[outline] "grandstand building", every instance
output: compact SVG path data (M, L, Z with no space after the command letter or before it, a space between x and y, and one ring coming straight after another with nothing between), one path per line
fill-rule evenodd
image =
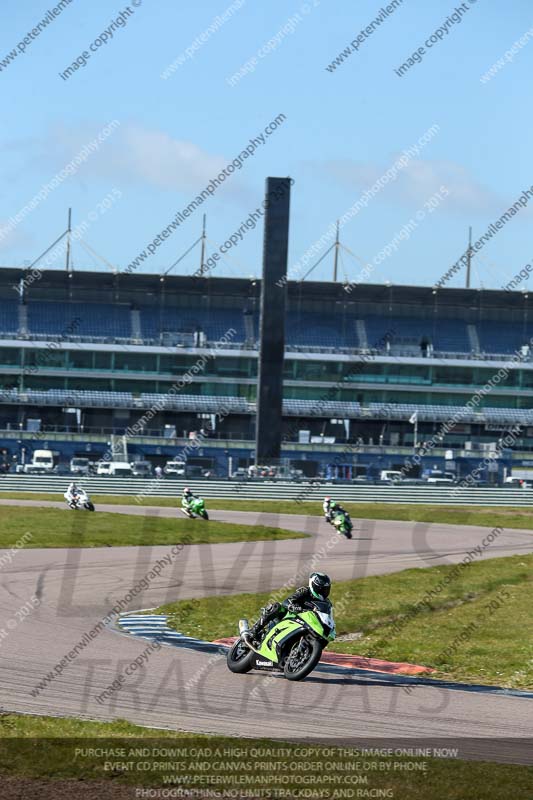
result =
M74 455L87 455L94 460L104 457L111 435L126 434L130 458L142 456L159 465L181 453L190 464L208 467L220 476L254 461L260 282L243 279L53 271L32 272L4 267L0 271L0 445L7 461L30 457L33 449L49 446L66 462ZM502 451L487 479L494 480L504 464L527 465L533 440L533 318L527 294L504 291L373 285L359 285L348 295L340 283L290 282L279 290L287 293L286 339L283 398L283 457L306 474L377 475L381 469L399 469L414 450L415 419L418 444L432 442L409 475L418 476L423 469L453 464L458 473L468 470L513 428L513 449Z

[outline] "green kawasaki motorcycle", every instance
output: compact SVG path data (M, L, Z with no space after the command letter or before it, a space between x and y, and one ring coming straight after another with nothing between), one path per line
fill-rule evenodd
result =
M288 680L297 681L306 677L315 667L319 661L323 650L329 642L335 639L336 633L332 607L329 602L314 600L305 604L305 608L298 613L289 612L281 621L271 623L262 634L262 638L256 649L252 649L241 637L232 645L227 656L227 663L230 670L236 673L245 673L253 669L269 671L282 671ZM239 630L241 634L249 628L247 619L239 620Z
M352 539L353 524L349 516L346 512L338 512L333 515L332 524L340 534L344 535L348 539Z
M188 517L193 519L199 516L205 520L209 520L208 512L205 507L205 502L203 498L199 497L193 499L187 503L182 502L182 512Z

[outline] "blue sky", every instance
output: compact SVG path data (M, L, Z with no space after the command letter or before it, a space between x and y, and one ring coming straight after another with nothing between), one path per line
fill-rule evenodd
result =
M492 0L468 0L461 19L400 78L394 72L460 5L442 1L404 0L334 72L325 69L379 14L386 2L308 0L257 2L250 0L205 0L197 5L148 0L129 6L124 27L115 24L112 38L91 52L88 48L128 6L74 0L13 59L5 59L55 4L32 1L24 3L6 2L1 36L0 73L4 109L0 166L4 189L0 201L0 264L11 266L32 262L65 228L68 206L73 208L73 224L91 220L82 240L117 269L123 270L205 186L281 113L287 118L222 186L142 263L141 272L164 272L200 235L203 212L207 215L208 254L218 249L261 202L266 175L292 176L289 275L304 254L398 158L435 124L439 133L342 228L341 240L360 260L342 255L340 276L352 279L394 240L391 254L373 266L371 282L429 285L437 281L464 251L469 224L478 238L533 182L531 155L531 80L533 61L533 13L525 0L504 6ZM473 286L501 287L530 260L533 199L474 257ZM258 225L218 263L212 275L256 276L261 270L262 226ZM7 222L114 119L119 122L96 150L14 226ZM176 63L181 54L231 6L232 12L182 64ZM107 268L77 242L73 254L75 268ZM485 84L479 80L523 35L532 35ZM174 271L187 274L199 268L199 252L195 249ZM331 279L333 258L327 257L312 275L317 279ZM65 80L60 76L86 50L90 58ZM228 80L256 55L256 67L231 85ZM398 234L414 218L417 227L399 241ZM270 51L258 59L257 52L278 34ZM308 262L311 266L329 246L325 243ZM464 285L464 274L458 274L448 285ZM160 75L174 62L176 70L164 80ZM102 210L103 199L113 192L109 209ZM425 206L438 193L434 212Z

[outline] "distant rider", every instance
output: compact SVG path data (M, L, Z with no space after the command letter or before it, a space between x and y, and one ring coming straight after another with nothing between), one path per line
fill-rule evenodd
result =
M71 482L68 487L66 492L64 493L64 497L66 501L71 508L76 506L77 498L79 494L79 489L75 482Z
M329 576L323 573L315 572L310 575L308 585L298 589L281 603L274 602L261 609L261 615L251 628L242 634L244 641L253 647L254 641L257 640L263 628L272 621L278 622L289 612L296 613L301 612L307 602L317 601L325 601L331 607L331 603L327 599L330 593L331 583Z
M325 497L323 504L323 510L326 521L331 524L333 523L333 519L336 514L342 513L349 516L347 511L339 504L335 502L329 497Z
M197 499L189 487L185 487L183 491L182 497L181 504L183 510L187 515L192 516L190 506L193 501Z
M323 512L326 520L329 524L332 518L331 515L331 509L332 501L331 497L328 496L324 498L323 505Z

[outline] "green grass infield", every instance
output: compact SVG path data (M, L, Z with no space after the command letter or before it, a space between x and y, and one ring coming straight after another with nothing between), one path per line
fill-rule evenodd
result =
M145 515L130 515L105 512L69 511L65 509L6 506L0 506L0 548L8 549L19 546L26 548L134 546L143 545L169 545L183 542L188 544L233 542L301 538L304 534L265 525L251 525L188 519L176 511L176 518L169 518Z

